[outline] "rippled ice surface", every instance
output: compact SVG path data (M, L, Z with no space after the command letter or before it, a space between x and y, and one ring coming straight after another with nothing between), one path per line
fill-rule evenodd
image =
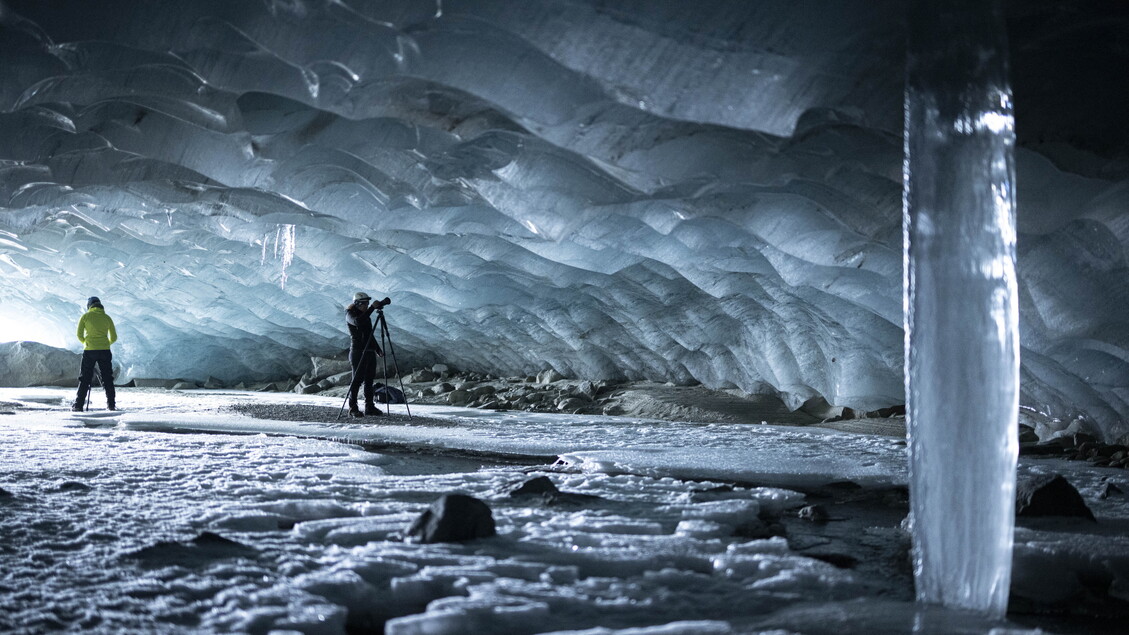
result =
M772 586L795 587L797 576L833 595L840 586L850 596L851 577L820 561L790 556L781 541L746 544L717 537L720 522L733 523L756 517L759 501L777 505L796 496L779 490L739 491L732 501L691 503L690 490L699 484L624 476L558 476L561 489L601 495L615 500L596 509L551 510L497 502L497 498L528 477L515 467L487 467L443 474L399 475L394 472L416 470L418 460L381 455L333 442L259 436L178 434L44 426L37 429L0 427L6 468L4 483L16 497L4 506L3 626L7 629L83 628L157 630L176 626L226 632L289 629L338 633L351 618L356 627L423 610L428 602L447 596L461 618L487 629L531 631L550 622L565 628L606 622L645 623L656 606L671 610L663 595L677 589L682 613L697 618L735 611L725 606L744 595L743 586L759 580L770 602ZM404 544L394 535L440 494L457 490L494 502L500 538L466 546ZM150 548L161 541L188 541L207 529L253 548L233 553L181 545ZM692 586L704 586L702 594L686 593Z
M907 627L914 614L911 589L890 589L890 582L797 553L784 538L742 538L761 516L795 512L805 496L785 488L721 487L715 482L600 472L600 458L663 455L655 446L598 451L600 438L574 439L572 445L594 448L574 454L571 467L518 465L466 458L371 452L347 443L260 434L177 433L139 429L162 417L188 420L193 416L149 397L150 402L114 417L74 419L68 413L19 411L0 420L0 563L0 631L37 632L59 629L98 632L265 632L512 633L536 633L603 628L589 633L731 633L785 626L797 632L861 632ZM403 542L398 534L439 495L457 491L485 499L493 509L499 536L466 544L420 545ZM519 483L547 474L562 491L600 496L601 501L549 506L508 496ZM726 428L699 426L700 438L684 435L685 446L713 444L724 457ZM570 432L533 422L527 432L532 437L567 436ZM419 438L455 434L453 428L416 429ZM950 614L934 632L963 630ZM894 529L873 528L876 539L889 540ZM239 544L208 541L207 531ZM237 429L251 420L231 418L226 425ZM882 462L884 440L871 451ZM63 392L55 391L46 401L59 402ZM350 422L338 432L361 430Z

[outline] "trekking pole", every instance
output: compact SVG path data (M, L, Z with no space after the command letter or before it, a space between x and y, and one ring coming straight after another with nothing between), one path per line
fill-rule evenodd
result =
M399 371L398 361L396 358L394 347L388 326L381 310L379 320L382 330L382 344L387 336L387 349L391 354L399 383L401 392L404 396L404 403L409 420L413 420L410 412L410 408L405 390L403 384L402 375ZM387 380L387 358L385 358L385 380ZM391 401L391 397L389 393L389 401Z

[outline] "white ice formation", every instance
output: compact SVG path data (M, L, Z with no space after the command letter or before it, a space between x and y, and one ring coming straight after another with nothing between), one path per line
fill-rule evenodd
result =
M643 378L779 394L794 408L813 398L862 410L902 403L901 219L903 3L686 2L561 0L435 2L348 0L197 0L179 3L0 0L0 325L7 335L74 347L73 326L88 295L101 295L122 336L116 352L125 376L249 380L301 374L311 354L333 353L346 345L341 307L357 289L394 298L388 316L402 362L435 360L496 374L524 374L547 368L585 378ZM1125 83L1115 76L1126 55L1104 34L1119 22L1060 12L1050 2L1017 2L1009 9L1018 120L1018 243L1023 405L1066 422L1081 416L1114 438L1129 431L1129 278L1127 269L1129 169L1116 100L1092 99ZM1061 49L1084 55L1076 69Z
M905 247L906 413L914 553L915 589L919 600L980 611L1003 618L1009 604L1018 448L1019 364L1018 302L1016 278L1015 130L1001 2L978 0L918 0L910 8L906 82Z

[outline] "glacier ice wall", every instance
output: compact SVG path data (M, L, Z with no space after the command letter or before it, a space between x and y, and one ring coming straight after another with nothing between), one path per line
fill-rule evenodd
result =
M778 394L795 408L818 395L833 404L868 409L902 402L900 178L904 33L900 2L795 3L724 0L708 3L576 0L501 1L207 0L182 3L2 0L0 18L0 325L28 323L73 347L72 329L87 295L100 295L119 324L118 356L126 375L256 380L301 373L311 354L333 353L346 345L341 306L359 289L395 300L387 314L402 362L432 361L499 374L523 374L550 367L572 376L663 380ZM1129 411L1129 326L1125 317L1128 172L1124 149L1061 133L1053 116L1036 110L1048 89L1032 83L1030 143L1018 151L1023 404L1055 417L1083 416L1117 436ZM1012 22L1027 33L1031 76L1046 77L1042 43L1089 39L1085 27L1044 33L1062 20L1022 5ZM1023 135L1023 83L1016 77L1017 117Z

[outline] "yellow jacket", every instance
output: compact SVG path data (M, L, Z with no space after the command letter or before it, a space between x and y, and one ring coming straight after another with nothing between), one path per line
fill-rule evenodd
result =
M117 336L113 320L105 313L103 308L97 307L91 307L79 320L76 333L79 341L83 343L85 350L109 350L111 345L116 341Z

